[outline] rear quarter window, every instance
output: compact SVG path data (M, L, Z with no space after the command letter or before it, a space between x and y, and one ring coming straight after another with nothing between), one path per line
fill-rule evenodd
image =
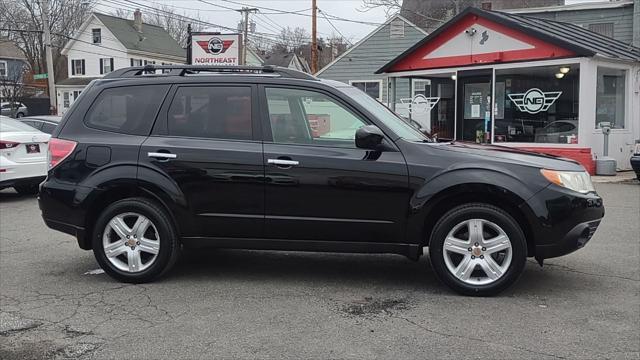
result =
M148 135L154 123L156 116L169 87L168 85L142 85L136 86L109 88L104 90L100 93L87 112L84 121L87 127L113 132L135 135Z

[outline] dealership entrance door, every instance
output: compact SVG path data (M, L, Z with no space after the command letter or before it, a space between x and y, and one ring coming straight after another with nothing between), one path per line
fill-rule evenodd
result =
M457 94L456 139L459 140L483 143L491 143L491 131L492 127L491 118L492 90L492 69L483 69L481 70L457 71Z

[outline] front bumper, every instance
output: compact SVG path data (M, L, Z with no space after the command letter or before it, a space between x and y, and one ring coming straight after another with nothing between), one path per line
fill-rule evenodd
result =
M556 257L568 254L584 247L594 234L604 215L604 205L601 197L594 193L582 194L554 185L550 185L535 195L525 203L532 213L533 218L529 218L535 243L535 258L542 259Z

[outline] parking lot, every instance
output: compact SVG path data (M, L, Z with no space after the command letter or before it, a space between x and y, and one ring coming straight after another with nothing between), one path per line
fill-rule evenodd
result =
M11 190L0 191L0 359L51 358L278 358L481 358L639 358L640 348L640 186L636 183L596 185L605 200L606 216L588 247L565 257L547 260L543 269L530 259L520 282L496 298L471 298L458 296L439 283L424 257L418 263L395 255L352 255L287 252L208 250L186 251L170 275L153 284L135 285L116 283L98 269L92 253L78 249L74 238L44 227L35 197L20 197Z

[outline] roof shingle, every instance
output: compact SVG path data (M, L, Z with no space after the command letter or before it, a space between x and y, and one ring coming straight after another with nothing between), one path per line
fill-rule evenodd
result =
M186 58L186 50L179 45L176 40L172 38L166 30L161 27L144 23L143 24L141 33L136 31L133 20L125 19L99 13L93 13L127 49Z

